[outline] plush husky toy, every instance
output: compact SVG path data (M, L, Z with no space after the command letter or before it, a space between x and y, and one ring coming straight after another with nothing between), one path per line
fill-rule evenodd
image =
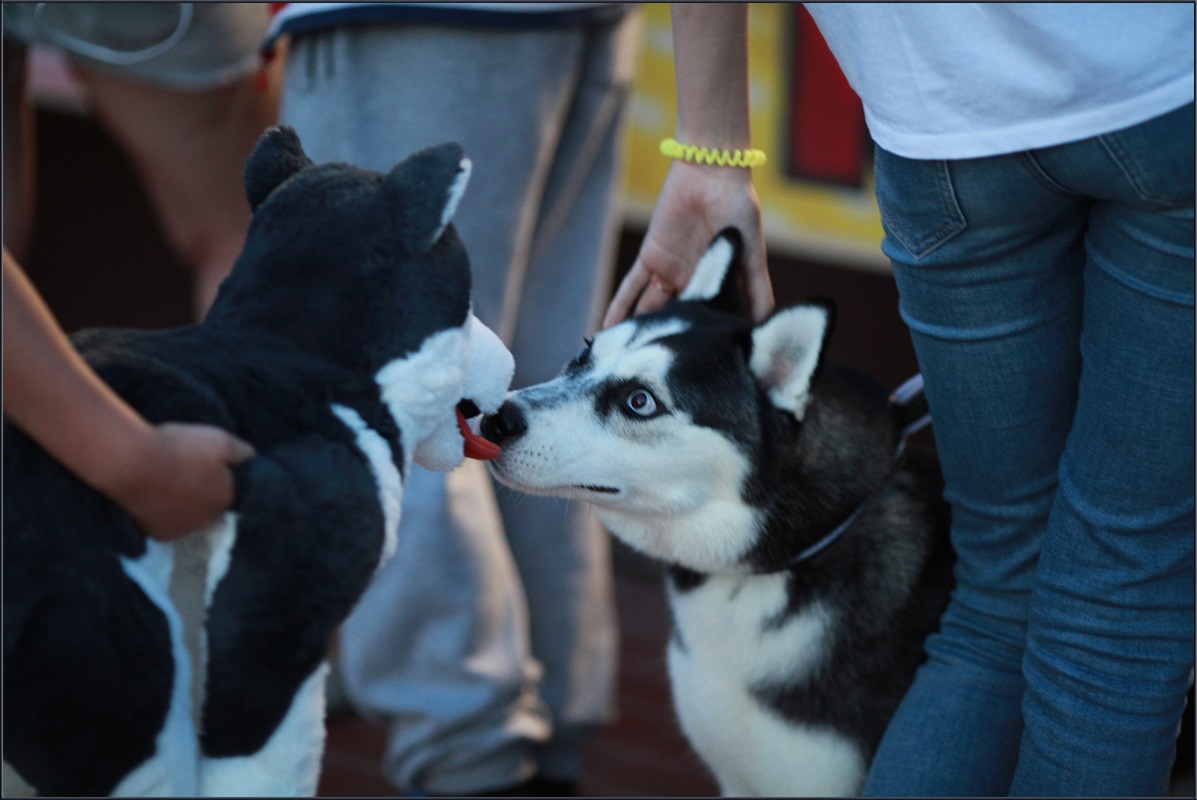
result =
M413 155L385 175L344 164L313 165L289 127L268 130L246 164L246 189L254 215L244 250L203 324L167 331L92 330L75 336L75 344L103 379L149 419L218 424L253 444L258 454L235 471L236 502L222 524L168 544L149 540L122 510L85 486L7 423L4 429L4 764L42 795L313 795L323 746L324 660L332 631L352 608L381 562L393 552L404 478L413 460L442 471L462 463L464 453L485 457L497 452L469 429L464 417L497 408L512 376L513 360L500 341L471 314L468 256L449 221L468 177L469 163L459 145L445 144Z
M829 302L809 302L781 310L756 327L743 315L732 278L739 238L729 234L714 241L677 303L598 333L555 380L517 391L481 428L503 451L489 466L499 481L526 492L588 500L609 529L629 545L666 563L675 630L668 650L673 699L682 728L727 795L845 795L858 791L882 732L924 656L923 639L935 628L952 582L946 518L937 471L912 469L902 459L904 436L923 420L920 392L895 397L861 372L823 362L833 316Z

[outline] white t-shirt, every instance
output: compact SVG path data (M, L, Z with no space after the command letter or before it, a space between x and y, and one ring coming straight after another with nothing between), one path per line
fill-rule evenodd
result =
M1187 3L805 3L848 79L862 99L869 131L879 146L907 158L967 158L994 155L1065 143L1128 127L1175 109L1194 100L1194 4Z

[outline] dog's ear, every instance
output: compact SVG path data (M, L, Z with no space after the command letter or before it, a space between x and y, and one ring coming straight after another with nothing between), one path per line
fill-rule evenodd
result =
M747 315L743 298L736 281L736 267L739 261L742 239L739 230L728 228L720 232L711 243L696 267L693 275L678 299L682 301L705 302L718 309L742 316Z
M262 135L248 159L244 169L244 181L251 210L255 210L285 180L313 163L303 150L296 132L290 126L277 126L269 129Z
M749 362L750 368L759 384L765 389L774 405L790 412L799 420L803 418L811 396L811 388L819 371L834 319L834 304L829 301L811 301L779 312L753 330L753 346Z
M414 153L391 170L384 183L396 224L400 244L404 251L413 255L423 254L439 239L451 220L468 182L471 164L460 144L446 143Z

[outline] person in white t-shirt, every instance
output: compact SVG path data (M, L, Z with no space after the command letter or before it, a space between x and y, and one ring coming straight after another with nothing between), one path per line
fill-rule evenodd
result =
M876 190L900 301L923 373L953 517L957 586L939 632L927 642L928 659L880 743L864 792L873 795L1166 795L1178 725L1194 671L1194 8L1192 4L806 4L862 103L876 147ZM664 305L716 232L729 224L759 232L760 212L747 170L676 162L671 168L639 257L608 309L606 324ZM678 142L716 148L748 148L745 29L727 23L744 9L676 3L673 24L678 73ZM773 306L763 252L751 249L746 267L755 317Z

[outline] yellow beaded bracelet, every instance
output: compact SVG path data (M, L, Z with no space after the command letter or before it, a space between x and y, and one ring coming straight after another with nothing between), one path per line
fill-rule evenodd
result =
M762 150L756 149L713 150L709 148L683 144L672 138L666 138L660 142L660 152L667 157L708 165L729 166L750 168L763 165L767 160L766 155Z

